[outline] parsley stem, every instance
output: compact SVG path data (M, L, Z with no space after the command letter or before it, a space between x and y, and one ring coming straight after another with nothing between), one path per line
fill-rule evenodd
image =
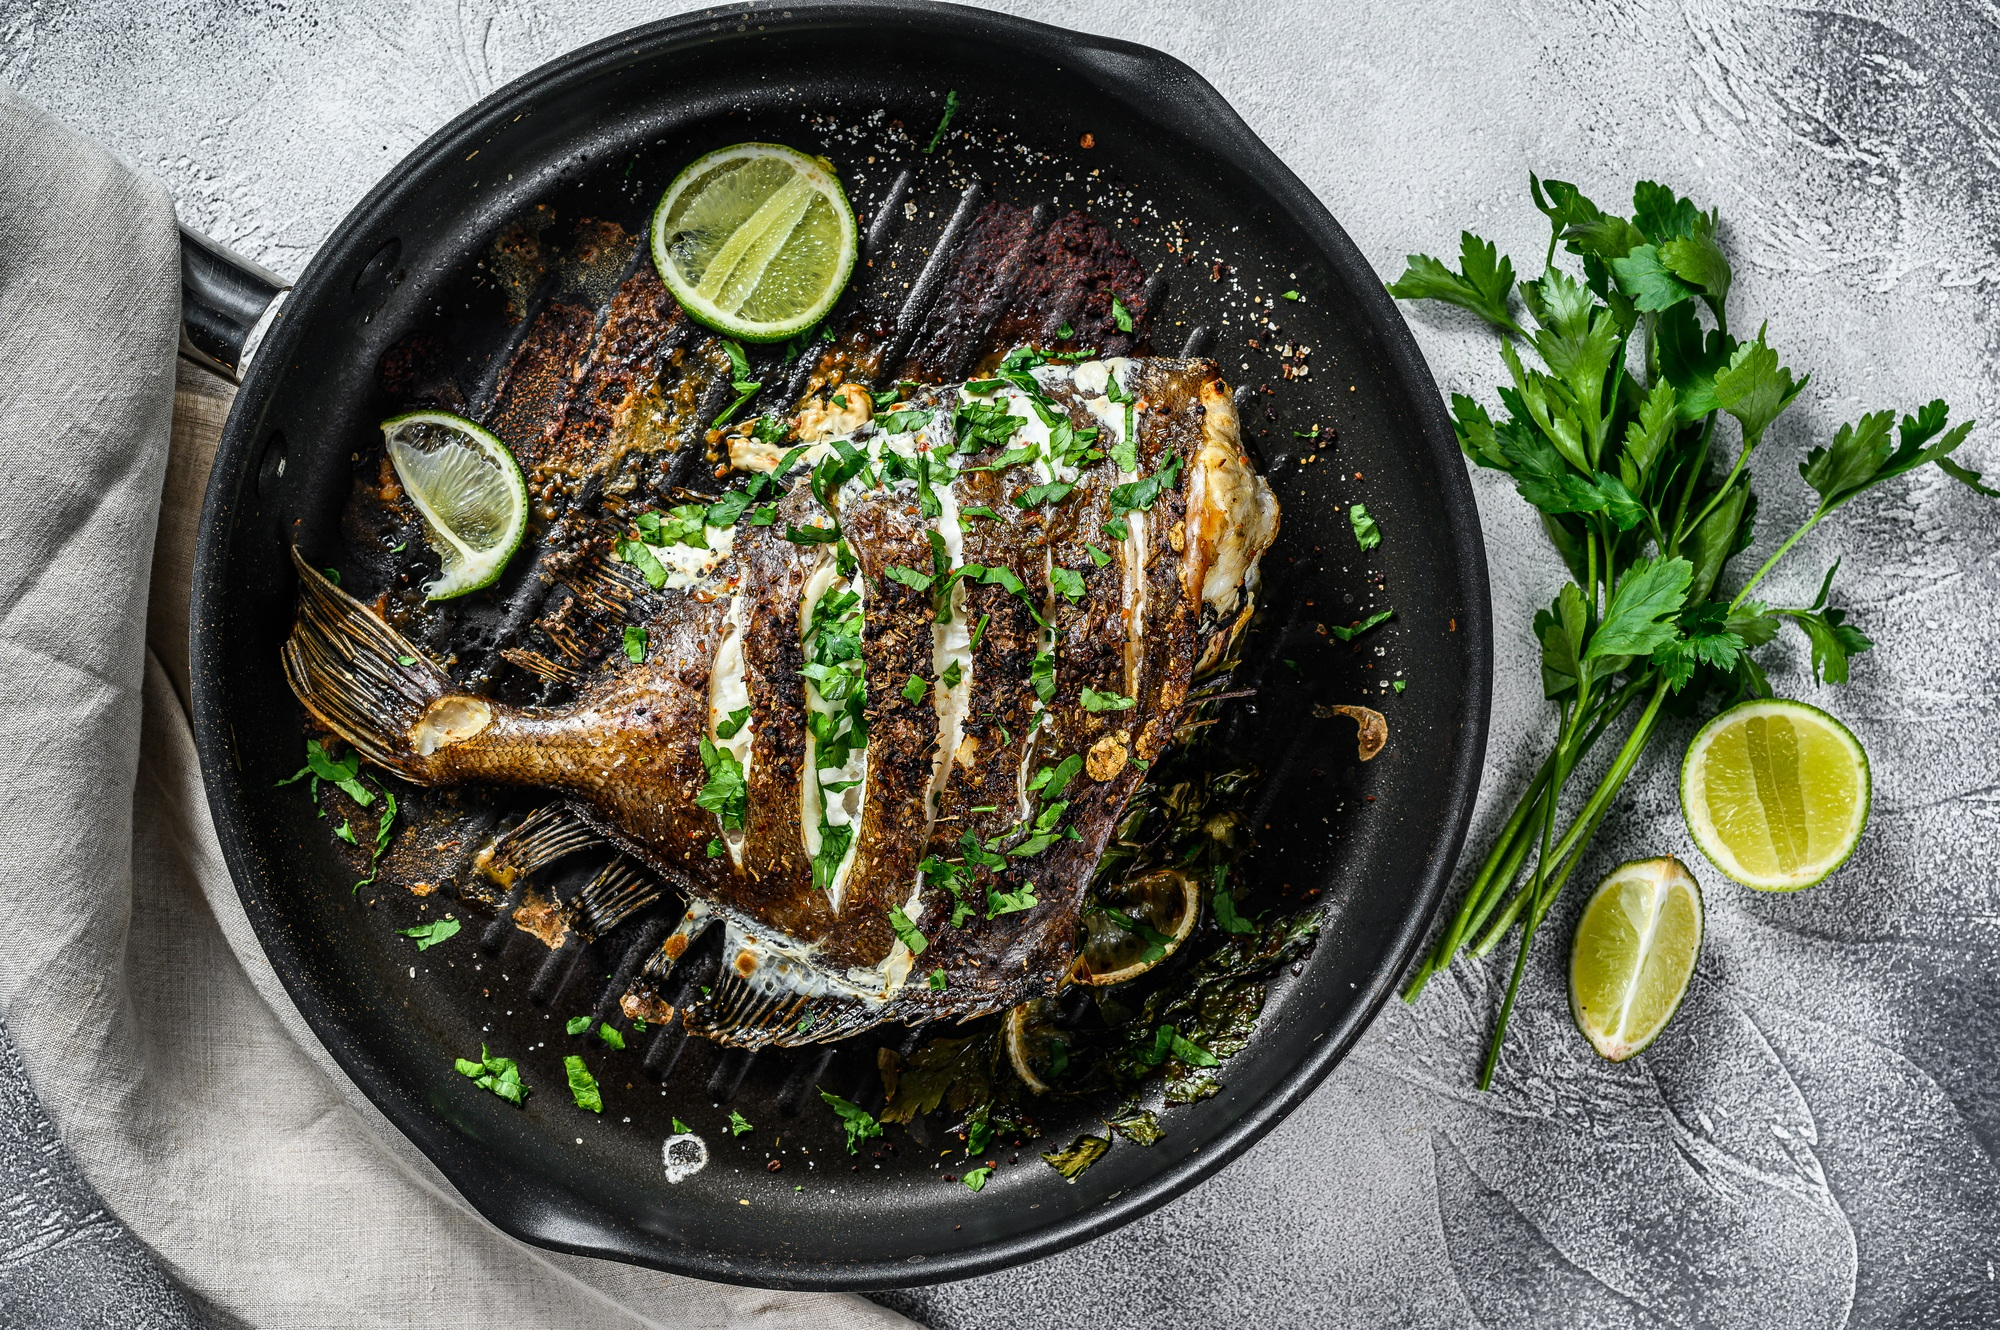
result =
M1553 748L1520 797L1468 888L1454 916L1429 955L1407 982L1402 996L1413 1003L1433 976L1450 966L1471 937L1481 934L1493 912L1508 896L1533 843L1532 827L1544 790L1555 766L1557 756ZM1576 749L1576 761L1581 761L1603 735L1637 699L1650 680L1642 676L1594 705L1594 711Z
M1730 602L1729 610L1733 612L1777 562L1824 517L1827 511L1823 504L1773 552Z

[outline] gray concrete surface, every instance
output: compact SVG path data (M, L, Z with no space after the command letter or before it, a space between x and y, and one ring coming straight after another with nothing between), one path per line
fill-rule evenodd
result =
M1999 953L2000 745L1994 744L2000 509L1933 473L1857 503L1848 520L1813 536L1768 588L1774 601L1808 602L1824 567L1841 556L1840 598L1877 643L1845 690L1815 686L1796 639L1774 653L1779 690L1829 708L1855 728L1875 759L1875 816L1858 856L1829 884L1794 898L1755 897L1706 873L1711 934L1687 1008L1652 1052L1619 1068L1598 1063L1568 1027L1557 945L1540 949L1495 1094L1468 1091L1478 1037L1504 976L1499 963L1438 983L1416 1009L1392 1007L1333 1078L1263 1144L1192 1194L1102 1242L1002 1275L883 1298L936 1327L1260 1324L1463 1326L1982 1326L2000 1323L1999 1092L1992 978ZM1473 224L1531 263L1546 232L1522 198L1529 169L1573 180L1610 203L1638 176L1663 180L1724 211L1744 326L1765 320L1788 362L1816 376L1759 461L1766 541L1806 511L1791 459L1862 410L1948 397L1961 412L1991 413L2000 232L1989 203L2000 174L2000 19L1988 6L1906 3L1527 0L1363 7L1294 0L1193 5L1067 0L1005 9L1161 46L1205 73L1326 201L1386 277L1409 249L1446 250ZM0 77L169 182L187 220L283 272L297 272L321 236L390 163L463 105L568 47L681 6L572 0L428 0L249 6L190 0L135 11L112 0L14 0L0 9ZM186 1312L126 1247L62 1159L10 1062L0 1064L0 1314L9 1325L178 1324ZM1499 642L1488 800L1503 802L1546 730L1526 622L1561 580L1522 504L1481 474ZM1668 733L1608 823L1584 877L1638 854L1693 855L1672 793L1684 725ZM1491 343L1462 320L1420 313L1412 322L1444 388L1491 394ZM2000 445L1982 428L1965 451L1972 465L2000 472ZM1575 900L1550 925L1566 939Z

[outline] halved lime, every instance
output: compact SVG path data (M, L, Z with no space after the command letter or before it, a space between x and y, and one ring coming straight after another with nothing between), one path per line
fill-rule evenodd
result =
M683 170L666 191L654 213L651 229L652 255L662 281L695 320L728 336L758 343L782 340L809 329L832 307L849 279L858 251L858 232L852 210L830 163L781 145L748 142L710 153Z
M424 587L428 599L440 600L466 594L495 582L524 536L529 506L524 478L512 455L497 437L474 422L444 412L415 412L381 422L387 451L400 481L423 520L427 542L442 564L441 576Z
M1200 910L1200 888L1190 875L1170 868L1142 874L1101 889L1085 910L1082 921L1085 935L1072 976L1080 984L1100 986L1122 983L1144 973L1173 953L1192 931Z
M1814 707L1784 699L1745 702L1719 715L1700 730L1686 752L1681 775L1681 803L1689 832L1703 853L1728 877L1755 890L1796 891L1824 880L1850 856L1866 825L1871 799L1871 773L1863 747L1846 726Z
M1702 945L1704 914L1699 885L1678 858L1668 857L1625 863L1601 881L1578 923L1571 956L1570 993L1574 1022L1601 1056L1616 1063L1643 1051L1669 1022L1683 999Z

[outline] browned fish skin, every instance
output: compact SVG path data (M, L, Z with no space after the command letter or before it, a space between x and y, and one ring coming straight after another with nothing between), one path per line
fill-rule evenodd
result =
M607 520L548 568L594 622L644 626L649 644L640 663L579 641L564 650L573 695L557 709L512 708L460 692L377 616L301 563L301 619L286 652L287 674L307 708L371 759L423 784L489 783L547 790L678 889L723 914L742 946L711 1006L696 1004L690 1026L733 1043L810 1043L887 1018L915 1020L985 1014L1055 988L1069 969L1083 896L1117 818L1144 771L1178 731L1197 659L1236 625L1235 604L1204 606L1203 581L1231 538L1242 577L1275 531L1275 510L1234 509L1211 465L1203 492L1195 472L1220 455L1241 471L1233 406L1211 362L1143 360L1126 363L1122 379L1136 397L1138 475L1178 474L1132 525L1146 543L1144 570L1127 568L1131 546L1105 532L1120 474L1110 459L1084 465L1065 499L1025 510L1015 503L1038 479L1030 467L962 471L950 491L959 508L986 506L1001 518L962 516L958 527L963 562L1012 572L1025 590L966 580L958 612L967 626L985 621L969 664L968 706L934 806L928 797L939 770L940 715L929 687L914 704L902 694L907 679L935 682L940 638L931 593L885 576L892 568L932 569L931 527L909 482L851 481L826 511L796 471L770 525L736 524L729 554L690 587L654 591L609 548L630 526ZM786 530L836 521L862 582L868 764L852 864L836 895L815 887L802 833L807 706L800 603L815 568L835 558L833 546L793 543ZM721 823L695 801L709 779L700 740L713 733L712 672L735 605L751 719L741 866L720 845ZM1021 779L1074 757L1082 766L1063 793L1062 837L1032 856L1013 855L1043 801L1022 796ZM619 372L608 359L592 407L573 410L577 451L557 455L566 469L604 452ZM831 989L739 988L764 982L755 945L778 945L834 985ZM930 876L912 903L925 857L963 863L964 834L1006 859L998 870L970 866L957 898ZM944 989L902 980L910 965L889 915L906 904L927 940L920 969L945 971ZM1074 381L1060 374L1045 383L1046 398L1079 430L1100 425ZM1045 708L1038 703L1032 669L1045 640L1037 612L1050 624L1055 690ZM945 413L929 439L946 439L957 388L921 391L906 408ZM666 320L631 280L635 325L658 330ZM989 916L989 892L1036 895L1033 907ZM1074 573L1084 588L1074 603L1053 588L1050 567ZM1086 690L1132 703L1093 711L1082 704ZM952 460L990 466L1002 447ZM1192 495L1208 492L1200 522L1188 514Z

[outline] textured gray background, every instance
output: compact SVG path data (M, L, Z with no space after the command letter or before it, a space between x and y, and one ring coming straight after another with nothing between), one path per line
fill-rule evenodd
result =
M884 1298L938 1327L1068 1327L1082 1314L1120 1324L1208 1327L1225 1322L1449 1326L1975 1326L2000 1324L1995 1001L2000 761L1994 726L2000 509L1932 473L1854 504L1848 520L1811 538L1767 588L1774 600L1803 603L1834 556L1844 556L1840 598L1878 643L1844 691L1813 685L1796 639L1771 653L1780 690L1830 708L1856 729L1874 757L1876 805L1867 840L1835 881L1796 898L1759 898L1706 874L1711 934L1687 1008L1652 1052L1620 1068L1597 1063L1568 1026L1558 961L1577 901L1558 911L1529 980L1495 1094L1466 1089L1502 967L1438 982L1415 1011L1394 1005L1330 1081L1261 1145L1194 1193L1106 1240L1004 1275ZM1643 175L1721 207L1738 272L1737 322L1770 321L1773 344L1815 379L1759 459L1767 536L1804 514L1791 457L1859 411L1947 396L1961 412L1991 413L2000 228L1988 201L2000 172L2000 17L1991 5L1463 1L1369 9L1296 0L1185 6L1067 0L1000 8L1163 47L1203 72L1325 200L1386 277L1409 249L1445 250L1472 224L1532 264L1546 233L1523 197L1529 169L1577 181L1607 204ZM187 221L288 275L384 169L465 104L569 47L685 5L562 0L293 3L168 0L136 13L113 0L0 0L0 78L168 182ZM189 1314L70 1169L0 1040L0 1324L180 1325ZM1545 737L1526 622L1560 579L1522 504L1480 475L1499 638L1488 795L1518 789L1531 739ZM1678 820L1671 777L1688 730L1674 728L1630 786L1582 877L1638 854L1694 855ZM1444 388L1490 393L1492 344L1464 321L1421 313L1412 321ZM1982 428L1965 451L1972 464L2000 472L2000 449Z

